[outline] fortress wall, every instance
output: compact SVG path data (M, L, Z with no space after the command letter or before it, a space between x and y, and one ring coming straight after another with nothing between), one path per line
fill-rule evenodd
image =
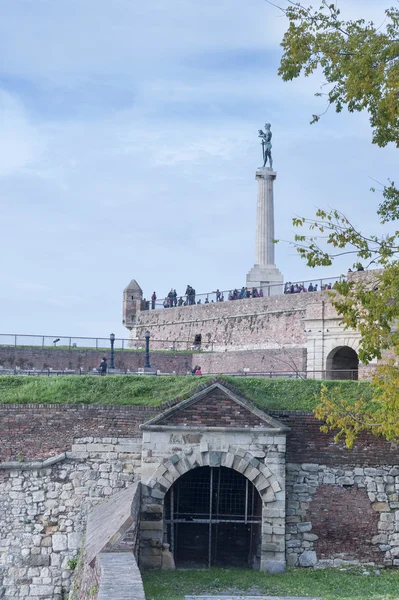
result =
M76 370L91 370L99 366L104 355L109 359L109 350L90 350L49 348L0 346L0 366L7 368L19 367L23 369L44 369L51 368L57 370L71 369ZM172 352L153 354L155 367L163 373L169 373L174 371L178 374L185 374L191 370L192 353L177 352ZM123 370L127 369L136 373L138 369L144 367L145 357L145 352L115 351L115 368Z
M165 408L144 406L0 405L0 433L2 456L17 458L13 466L0 465L0 590L8 597L23 600L61 600L69 590L72 573L68 560L77 555L90 508L141 478L142 437L138 426ZM287 434L286 495L286 556L289 565L311 566L334 565L340 560L370 561L399 566L399 544L397 539L395 515L398 507L399 466L397 445L366 436L351 451L333 441L333 436L320 433L320 423L308 412L270 411L271 415L292 428ZM27 460L48 457L67 451L56 464L42 468ZM147 453L147 462L153 460L151 449Z
M74 438L89 437L131 437L141 438L140 425L162 411L166 407L138 406L64 405L0 405L0 461L43 459L71 450ZM398 445L363 434L353 450L349 450L341 443L334 443L333 434L325 434L320 431L320 424L309 411L268 411L273 416L291 428L287 436L287 461L294 463L317 463L335 466L345 464L372 465L398 462Z
M49 404L33 405L0 405L0 461L44 459L72 449L73 439L87 436L100 437L105 436L110 437L142 437L138 426L156 414L159 408L148 406L118 406Z
M205 352L193 355L193 365L196 364L200 365L203 374L233 373L263 373L283 371L288 372L302 372L307 370L307 352L305 348L276 348L278 349L260 350L251 350L220 352Z
M77 557L90 508L139 479L141 460L141 439L93 438L79 439L67 457L49 467L43 468L28 462L20 462L11 469L0 464L0 473L4 474L0 482L0 596L6 598L17 598L21 600L62 600L68 596L73 570L70 560ZM53 423L53 436L57 433Z
M352 462L334 467L320 463L287 463L286 468L286 497L287 501L286 522L286 563L291 566L314 566L323 567L342 566L346 563L358 565L362 563L383 564L387 566L399 566L399 548L396 516L398 503L395 489L399 478L398 462L390 463L385 461L381 464L370 467L364 467Z
M200 305L139 312L136 317L135 326L132 331L131 339L143 339L146 330L150 330L152 339L176 341L183 343L194 343L195 334L202 334L202 349L219 351L241 349L241 350L286 347L300 347L305 345L306 340L304 322L305 317L319 318L322 312L322 301L327 299L327 294L321 293L288 294L264 298L230 301Z

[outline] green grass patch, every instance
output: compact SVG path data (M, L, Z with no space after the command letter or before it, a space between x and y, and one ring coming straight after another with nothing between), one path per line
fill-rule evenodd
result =
M158 405L179 396L188 397L200 383L197 377L158 377L125 375L111 376L102 376L4 376L0 377L0 403L4 404L15 403L58 403L81 404L129 405ZM208 378L203 377L201 383Z
M175 376L145 376L123 375L102 377L98 376L18 376L0 376L0 403L72 403L119 405L158 405L179 396L187 399L199 385L211 380L211 377ZM330 387L337 387L345 398L355 400L361 396L370 396L370 385L366 382L356 382L348 381L342 382L282 379L274 380L244 377L223 377L227 382L231 383L259 408L265 410L279 409L294 410L311 410L318 404L317 395L323 383Z
M281 409L292 410L313 410L318 403L318 398L323 384L330 390L334 388L339 390L339 396L348 401L355 401L362 397L371 398L371 388L368 381L346 381L287 379L272 379L237 377L229 377L224 378L231 383L259 408L265 410Z
M143 581L147 600L183 600L185 595L195 595L208 594L215 595L225 593L259 595L261 600L263 594L271 596L293 596L316 597L325 600L399 600L399 572L390 570L380 570L373 568L345 569L327 569L311 570L290 568L283 575L271 575L252 570L232 568L228 569L212 568L210 569L166 571L155 570L143 572Z

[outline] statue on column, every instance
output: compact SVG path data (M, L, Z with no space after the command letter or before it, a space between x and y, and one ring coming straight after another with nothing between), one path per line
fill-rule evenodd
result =
M271 149L272 149L271 138L272 140L271 124L266 122L265 127L265 133L263 130L259 130L259 136L261 139L263 158L264 162L262 168L265 168L267 164L267 160L269 159L269 166L272 170L273 167L273 163Z

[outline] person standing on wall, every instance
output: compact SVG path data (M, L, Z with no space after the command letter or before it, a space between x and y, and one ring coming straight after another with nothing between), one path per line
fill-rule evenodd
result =
M155 308L156 298L157 300L156 292L154 291L151 297L151 307L153 311Z

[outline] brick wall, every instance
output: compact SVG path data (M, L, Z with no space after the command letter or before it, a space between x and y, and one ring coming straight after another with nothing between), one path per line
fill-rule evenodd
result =
M237 426L244 427L265 427L264 421L240 406L229 398L227 398L225 393L218 389L215 389L198 402L172 415L168 419L164 419L163 424L170 425L186 425L190 427L200 427L198 426L233 427Z
M381 561L383 557L377 545L371 543L372 537L379 533L378 529L379 515L372 507L366 491L356 486L340 487L323 484L317 490L311 502L305 519L312 522L312 534L317 535L318 539L315 543L315 549L319 559L326 559L331 558L341 553L363 561Z
M91 436L96 437L142 437L138 426L152 417L157 412L157 408L146 406L113 406L61 405L1 405L0 410L0 461L20 459L45 458L55 455L70 449L74 438Z
M367 434L361 434L358 441L352 450L347 449L343 443L334 443L334 434L326 434L320 431L320 422L310 413L299 411L269 411L269 413L283 423L287 424L292 429L287 435L287 462L296 463L314 463L326 465L343 465L347 464L370 465L397 463L399 455L399 445L392 442L387 442Z
M71 448L73 438L90 436L99 437L124 437L141 436L139 426L160 412L166 407L136 406L68 405L0 405L0 460L46 458ZM363 434L353 450L348 450L342 443L336 444L333 439L333 435L320 432L320 423L309 413L296 411L270 411L271 415L292 428L287 437L287 461L293 463L313 463L329 465L355 464L362 465L397 464L399 455L398 445Z
M78 369L91 370L99 365L103 356L109 357L109 352L90 350L82 350L76 349L66 350L54 348L41 349L40 347L24 348L15 348L7 346L0 346L0 366L8 368L17 366L23 369L42 369L49 368L62 370L67 369ZM159 353L153 352L151 356L151 365L162 372L169 373L174 371L178 374L185 374L191 370L192 353L176 352ZM145 352L115 351L115 367L132 371L136 371L144 366Z

